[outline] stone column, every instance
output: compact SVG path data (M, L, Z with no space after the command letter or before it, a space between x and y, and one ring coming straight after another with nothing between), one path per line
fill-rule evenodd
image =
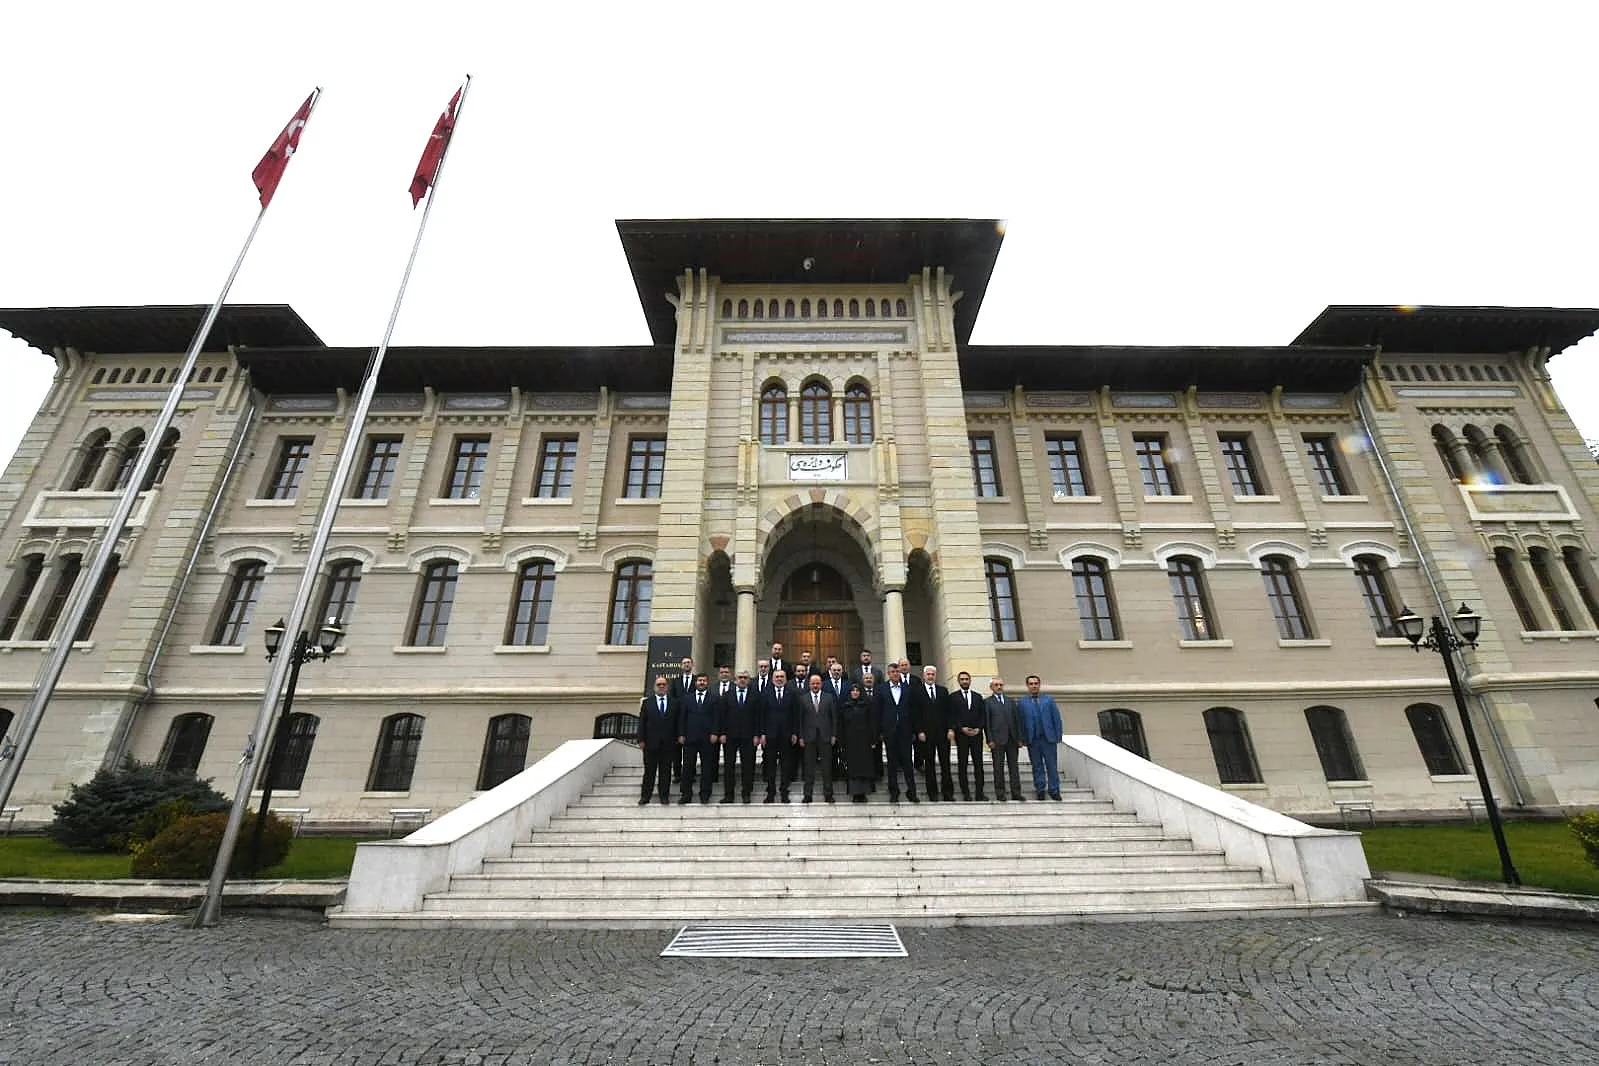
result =
M1531 612L1537 620L1537 630L1542 631L1556 631L1560 629L1552 609L1543 594L1542 588L1525 550L1511 552L1511 569L1515 580Z
M1466 442L1457 435L1451 434L1448 443L1448 447L1457 469L1461 471L1463 481L1468 482L1474 480L1474 476L1479 473L1478 465Z
M1590 628L1585 602L1571 574L1566 567L1564 559L1556 549L1547 549L1546 558L1554 594L1559 597L1571 622L1571 630L1584 630Z
M1493 476L1498 484L1514 484L1516 481L1502 455L1498 441L1490 436L1484 435L1479 445L1487 472Z
M844 398L842 394L835 393L831 399L832 422L831 426L830 443L837 444L844 442L844 428L843 424Z
M890 588L885 591L884 600L884 639L888 661L900 662L906 655L906 643L903 594L903 588Z
M753 588L743 587L737 589L735 646L735 669L750 669L753 678L756 656L756 637L757 615L755 592Z

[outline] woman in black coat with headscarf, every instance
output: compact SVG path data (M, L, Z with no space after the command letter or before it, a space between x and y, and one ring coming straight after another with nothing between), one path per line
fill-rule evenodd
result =
M844 756L849 790L853 802L864 803L873 785L873 749L878 734L877 711L874 702L864 698L861 683L855 682L850 685L839 715L839 744Z

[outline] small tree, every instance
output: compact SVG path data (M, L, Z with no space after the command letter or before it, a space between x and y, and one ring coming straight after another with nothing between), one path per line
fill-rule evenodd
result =
M216 812L179 817L164 828L136 853L131 868L132 876L164 879L204 878L210 874L215 863L227 821L227 814ZM260 868L265 869L279 864L286 858L292 844L293 826L285 819L269 814L262 833ZM235 849L230 864L229 876L240 876L245 873L251 857L248 845ZM248 841L258 815L253 812L243 821L241 839Z
M89 851L125 851L140 838L140 821L162 804L177 801L187 802L189 810L197 813L226 810L229 806L228 800L209 783L189 773L170 773L155 765L139 763L129 757L120 767L99 770L87 783L72 786L68 798L54 807L55 817L46 833L63 846ZM151 825L147 831L151 834L160 826Z
M1594 866L1599 867L1599 811L1590 811L1570 819L1568 826L1581 843L1588 859Z

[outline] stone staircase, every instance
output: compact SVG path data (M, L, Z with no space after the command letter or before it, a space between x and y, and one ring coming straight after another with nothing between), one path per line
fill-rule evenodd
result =
M673 926L705 920L864 919L927 924L989 924L1081 919L1131 920L1338 911L1349 904L1305 904L1288 884L1268 882L1260 869L1230 865L1219 851L1202 850L1083 788L1064 788L1062 802L952 803L889 804L880 791L867 803L799 803L763 805L758 785L754 804L721 805L719 787L710 805L637 806L642 768L616 766L564 811L503 857L486 857L479 872L455 874L446 891L426 894L420 910L388 917L405 923L494 927L531 926Z

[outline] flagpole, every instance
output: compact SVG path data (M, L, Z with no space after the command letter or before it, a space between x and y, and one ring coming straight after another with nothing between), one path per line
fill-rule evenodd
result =
M0 753L0 806L8 802L15 782L66 664L79 631L105 575L152 468L159 457L162 440L172 424L195 365L263 220L266 206L261 207L216 301L212 304L193 337L181 368L177 373L165 403L145 439L140 455L118 502L102 530L90 569L74 583L64 624L58 624L58 638L36 680L34 692L22 716L14 746Z
M427 199L382 340L369 361L357 403L351 415L308 553L300 582L284 626L291 650L303 629L312 591L321 575L322 564L343 492L362 440L362 432L441 180L450 145L447 140L427 193ZM275 657L253 728L239 762L239 774L228 819L205 895L190 927L197 929L216 925L220 917L222 891L255 782L266 759L256 759L257 752L265 751L288 673L296 657L293 653ZM471 78L467 76L455 109L456 122L464 105Z

